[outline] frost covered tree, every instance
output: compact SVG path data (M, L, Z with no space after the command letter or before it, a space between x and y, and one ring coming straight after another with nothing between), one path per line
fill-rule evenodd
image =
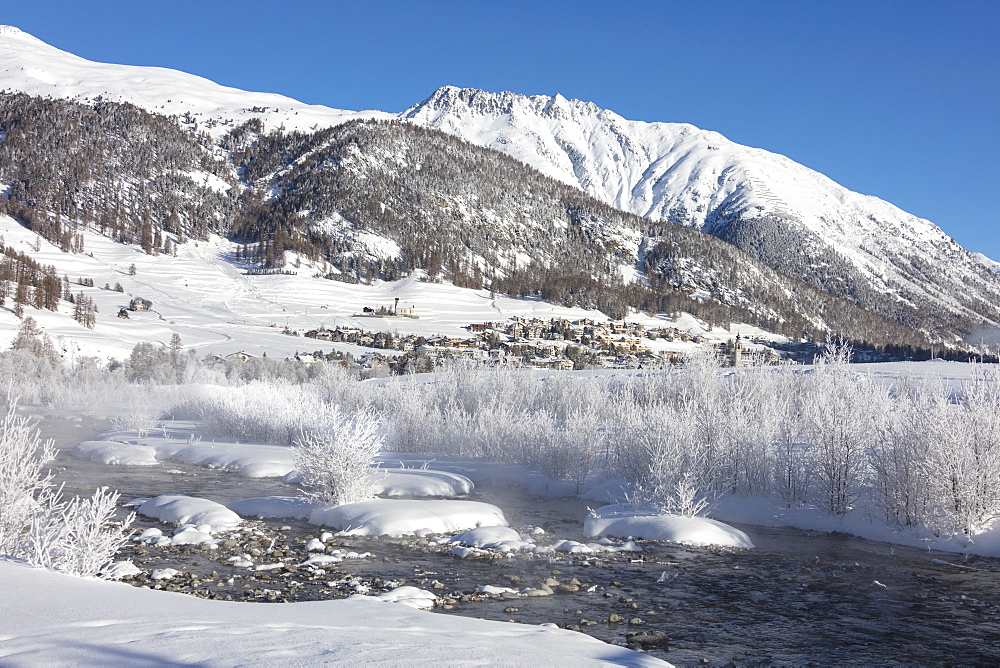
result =
M44 464L55 457L55 448L51 439L42 442L27 417L18 416L12 403L0 424L0 554L17 556L26 529L51 488L51 474L42 472Z
M335 505L365 501L375 496L374 482L377 470L373 460L381 450L384 438L382 425L377 415L372 410L364 410L349 416L337 406L328 408L315 427L305 428L296 440L292 453L297 472L308 496L324 503Z
M866 468L865 454L871 443L872 432L869 422L877 412L877 405L883 405L884 392L881 387L867 379L858 379L849 366L850 349L844 346L833 346L817 358L812 374L804 387L803 414L806 432L811 445L811 461L817 481L819 501L830 514L846 514L859 497Z
M700 441L696 425L684 416L673 415L673 419L661 414L662 420L655 429L646 429L638 434L638 445L648 458L647 470L644 476L634 483L634 493L633 502L653 509L659 512L694 517L706 514L719 495L714 477L714 464L709 460L712 456Z
M59 363L59 354L49 336L41 330L34 318L27 315L23 320L16 336L11 346L14 351L24 351L37 358L44 359L54 366Z
M17 416L16 403L12 402L0 425L0 555L23 559L29 564L78 575L95 575L101 572L127 542L133 515L120 522L113 521L119 494L102 487L89 499L80 498L64 499L60 490L53 485L51 473L43 472L44 465L56 455L52 439L42 442L37 430L28 418Z
M954 447L940 453L939 458L946 473L943 478L950 493L948 497L958 528L971 535L988 520L1000 517L1000 375L995 368L988 372L981 366L976 369L971 381L964 385L961 394L961 409L955 421L957 436L953 441Z

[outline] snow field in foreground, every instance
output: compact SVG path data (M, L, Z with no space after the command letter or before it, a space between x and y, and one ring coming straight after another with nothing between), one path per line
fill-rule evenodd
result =
M335 664L357 666L492 665L667 666L657 659L598 641L586 635L547 626L534 626L435 614L362 596L341 600L265 605L205 600L185 595L136 588L129 585L71 577L0 561L0 663L11 667L194 664L210 666L253 665L306 665ZM385 597L412 605L427 595L400 590Z

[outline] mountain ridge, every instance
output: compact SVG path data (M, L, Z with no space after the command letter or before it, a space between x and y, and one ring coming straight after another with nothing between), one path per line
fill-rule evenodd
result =
M716 133L685 124L632 122L595 105L554 96L531 96L444 87L408 110L401 117L437 127L472 142L508 154L565 183L574 184L603 202L654 220L663 220L703 230L734 244L778 270L885 312L908 311L907 320L919 328L923 311L944 310L966 318L984 316L996 325L1000 284L972 253L962 248L940 228L874 196L855 193L819 173L778 154L737 144ZM933 268L931 281L924 267Z
M272 131L308 134L358 119L401 120L440 129L485 148L504 153L619 210L712 233L778 271L801 278L820 289L945 340L1000 321L1000 277L930 222L914 217L876 198L851 192L826 177L777 154L736 144L719 134L686 124L632 122L594 104L555 96L529 96L443 86L426 99L397 114L335 110L264 93L249 93L171 70L93 63L58 50L18 29L1 29L0 86L35 95L60 97L91 105L102 98L131 103L157 114L171 116L187 131L208 134L215 160L231 160L232 138L247 124L260 123L240 141L256 142ZM632 280L641 280L644 267L640 242ZM182 94L165 91L178 84Z
M61 50L13 26L0 26L0 41L3 45L3 53L0 57L0 90L8 88L33 95L85 101L102 100L131 103L147 111L181 118L188 127L218 136L253 118L260 118L268 129L308 130L314 126L326 127L357 118L390 118L394 115L374 110L352 111L305 103L279 94L247 91L218 84L206 78L166 68L98 63Z

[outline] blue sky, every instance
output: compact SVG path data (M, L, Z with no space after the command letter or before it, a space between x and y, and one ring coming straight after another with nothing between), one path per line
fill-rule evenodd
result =
M849 2L778 1L648 2L424 2L216 1L132 2L36 0L0 3L0 22L12 24L61 49L97 61L167 67L197 74L226 85L284 94L303 101L347 109L401 111L445 84L532 94L561 94L594 102L633 120L686 122L724 134L732 140L787 155L854 190L880 197L936 223L965 246L1000 260L1000 215L994 201L1000 190L1000 2L930 2L925 0Z

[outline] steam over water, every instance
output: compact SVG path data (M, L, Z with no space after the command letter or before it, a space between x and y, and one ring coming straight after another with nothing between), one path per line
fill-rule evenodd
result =
M430 589L435 581L443 585L434 592L455 602L449 611L437 608L437 614L454 614L534 624L551 623L572 627L609 642L627 643L629 634L644 633L655 640L646 651L673 663L686 666L707 659L711 664L760 665L917 664L994 665L1000 663L1000 560L939 553L831 534L739 525L754 540L757 550L696 549L644 542L642 554L527 556L475 560L454 558L447 550L414 539L350 538L340 542L354 551L373 553L376 558L341 562L338 577L400 582ZM123 500L175 492L225 503L260 496L297 494L296 488L272 479L245 479L231 473L166 462L154 467L103 466L70 457L67 448L98 433L104 425L87 419L46 418L41 425L43 436L53 436L61 450L54 467L68 494L87 493L104 484L121 491ZM581 540L585 501L529 497L509 489L479 489L476 498L501 506L513 527L542 526L552 538ZM203 549L150 547L144 556L129 554L144 569L169 566L205 577L214 571L225 577L238 571ZM451 598L486 584L519 589L546 578L582 583L578 592L534 598L466 600ZM286 520L267 521L265 530L287 536L289 546L319 533L317 527ZM288 600L306 600L331 596L306 583ZM620 615L622 622L607 623L610 615ZM139 526L161 526L143 520Z

